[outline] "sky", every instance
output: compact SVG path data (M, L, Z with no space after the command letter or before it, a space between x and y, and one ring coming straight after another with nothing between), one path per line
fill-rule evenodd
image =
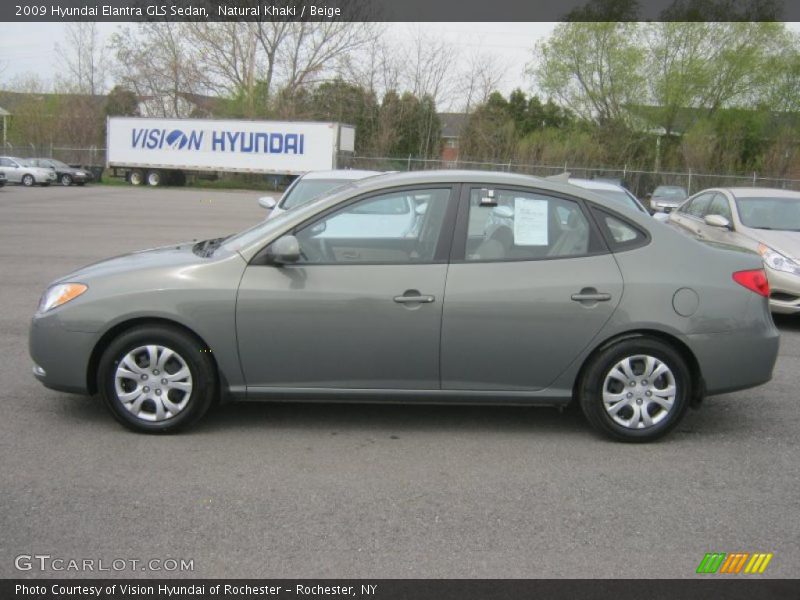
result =
M527 91L532 90L533 82L525 73L525 67L532 59L532 49L536 42L547 37L555 27L555 23L470 23L455 22L451 23L387 23L387 33L393 37L400 38L417 28L434 37L443 39L455 46L463 60L475 49L483 50L496 56L499 63L505 65L507 70L499 90L506 94L518 86ZM20 75L34 73L45 80L52 80L60 68L60 60L55 50L55 43L64 44L65 23L15 23L13 27L5 26L0 37L0 85ZM107 37L126 24L110 23L99 23L101 34Z

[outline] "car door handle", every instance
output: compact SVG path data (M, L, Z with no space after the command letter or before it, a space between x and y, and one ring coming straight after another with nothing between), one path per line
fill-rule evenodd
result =
M611 300L611 294L605 293L601 293L594 291L583 290L579 293L573 294L571 296L571 300L579 302L603 302Z
M432 295L422 295L418 294L410 295L395 296L393 300L397 303L405 304L416 303L432 303L435 301L435 297Z

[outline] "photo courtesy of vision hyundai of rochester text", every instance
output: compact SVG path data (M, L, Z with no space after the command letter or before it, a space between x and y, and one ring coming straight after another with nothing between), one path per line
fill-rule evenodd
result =
M675 427L690 406L698 406L703 397L756 386L770 380L780 340L769 311L769 285L761 256L748 250L695 240L643 211L575 185L520 175L450 170L376 175L353 180L235 235L138 252L90 265L51 283L30 325L30 348L35 375L47 388L85 394L100 394L120 423L141 432L169 432L195 423L217 400L313 400L418 403L468 403L561 406L577 401L592 426L618 441L654 441Z

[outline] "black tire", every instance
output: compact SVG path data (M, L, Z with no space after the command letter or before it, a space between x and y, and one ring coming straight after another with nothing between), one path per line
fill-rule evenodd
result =
M177 328L168 326L141 326L126 331L113 340L105 350L98 365L98 387L111 413L118 421L131 430L147 433L169 433L188 427L197 421L205 414L217 395L217 372L208 350L192 336ZM120 363L129 352L146 345L161 345L174 351L185 363L191 374L191 392L183 409L175 415L158 421L152 421L141 418L128 410L120 399L116 387L115 374ZM151 403L154 412L155 404L146 399L142 404L142 408L148 408L147 401ZM160 385L153 379L152 386ZM167 372L167 364L163 368Z
M137 169L133 169L128 175L128 179L131 185L138 186L142 185L144 183L145 179L143 171Z
M65 173L61 175L60 180L59 180L62 186L69 186L73 183L73 179L70 175Z
M685 414L691 395L691 375L685 360L673 347L657 339L646 337L637 337L616 342L598 353L588 363L578 389L578 398L583 412L592 426L607 436L618 441L639 443L653 441L663 436L678 424ZM638 402L640 411L647 410L650 418L660 416L660 420L654 424L640 429L625 426L614 420L604 406L603 389L607 377L614 367L628 357L634 357L640 355L650 356L662 362L669 370L674 380L675 394L671 408L667 411L655 403L642 403L642 399L631 398L630 403ZM631 414L630 420L634 419L636 409L632 406L627 409L623 407L617 414L623 419L626 414ZM631 387L632 395L636 396L638 391L644 395L644 387ZM631 397L624 384L620 383L627 396ZM658 384L663 387L665 379L657 379ZM608 386L617 385L614 381L610 381ZM657 412L653 415L649 414L651 409ZM636 360L633 364L639 364L644 362Z
M164 177L160 171L156 170L152 170L147 173L146 177L146 181L148 185L152 187L156 187L162 185Z
M21 183L26 187L30 187L34 185L35 184L35 180L33 176L29 174L25 174L22 178Z

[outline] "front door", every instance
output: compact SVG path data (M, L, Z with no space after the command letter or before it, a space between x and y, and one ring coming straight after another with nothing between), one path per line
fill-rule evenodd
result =
M621 274L612 255L608 253L584 206L576 200L526 189L474 189L463 199L456 236L455 256L448 272L442 330L442 388L453 390L531 391L546 388L583 351L612 315L622 295L623 285Z
M362 198L295 229L302 257L299 262L284 266L253 264L246 269L239 289L237 305L237 329L241 362L249 389L275 387L300 388L438 389L441 316L450 240L445 217L456 201L449 186L407 189Z

